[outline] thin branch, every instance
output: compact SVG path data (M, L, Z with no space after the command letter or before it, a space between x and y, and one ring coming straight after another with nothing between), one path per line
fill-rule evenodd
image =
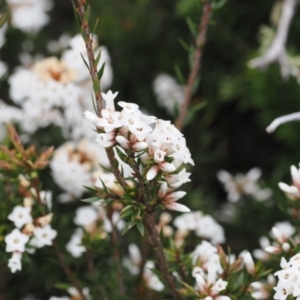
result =
M87 300L85 296L83 295L82 290L80 284L78 280L70 268L66 263L63 255L60 251L58 247L57 243L54 239L53 243L58 260L63 270L69 281L78 291L83 300Z
M158 263L158 266L164 279L167 284L172 295L174 299L178 300L182 300L181 296L176 289L175 280L174 276L169 272L168 268L168 264L165 255L163 251L163 247L158 233L156 229L155 224L153 217L151 213L147 213L145 217L145 224L148 231L148 235L149 239L150 242L153 247Z
M194 84L198 74L201 67L201 60L205 43L206 43L206 36L208 24L210 19L211 7L209 0L202 0L203 6L201 20L199 25L198 34L196 38L196 46L195 51L193 57L193 61L190 72L188 78L187 84L185 87L185 92L184 101L181 106L178 118L175 122L175 126L180 130L181 130L183 126L184 120L186 116L189 104L191 101Z
M86 37L85 44L88 58L90 75L93 83L94 89L95 98L97 107L97 113L100 118L101 116L101 112L104 107L103 103L103 99L101 93L100 79L98 78L97 67L94 55L93 46L93 39L90 31L88 22L83 19L86 13L86 0L77 0L77 6L76 11L78 15L81 22L81 30L85 33ZM112 148L105 148L108 157L112 171L120 185L125 189L127 185L126 182L123 178L121 173L119 169L115 167L115 156Z
M124 285L123 280L122 268L120 262L120 255L118 241L118 236L116 228L114 224L113 223L112 215L113 211L111 210L109 211L108 212L108 216L112 225L111 241L112 243L112 252L114 261L117 271L117 277L119 290L121 295L124 295L125 293L125 289Z
M288 64L288 60L285 47L288 35L290 24L294 14L295 8L298 0L284 0L281 14L280 19L278 25L276 34L272 43L266 52L266 53L261 56L250 61L247 65L251 68L261 68L265 67L271 63L277 61L280 65L282 77L287 79L290 73L290 68Z
M287 115L286 115L279 117L272 121L272 122L266 129L267 132L270 133L274 132L276 129L276 128L285 123L295 121L299 121L300 119L300 112L296 112L298 113L294 113Z
M100 283L99 282L97 274L92 257L92 252L89 248L86 253L87 263L88 269L91 274L93 278L94 284L97 290L98 295L98 299L101 300L107 300L107 299L104 294L103 289Z

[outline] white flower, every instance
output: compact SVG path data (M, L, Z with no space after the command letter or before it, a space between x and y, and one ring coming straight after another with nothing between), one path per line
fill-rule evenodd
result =
M249 274L250 274L254 275L255 273L255 265L252 257L249 251L245 250L241 252L239 256L243 258L244 263Z
M228 194L228 200L231 202L236 202L240 199L242 195L249 195L253 196L255 200L259 201L263 201L271 196L271 190L267 188L261 189L258 184L258 181L261 175L261 170L258 168L254 168L250 170L245 174L237 174L236 176L232 176L228 171L222 170L218 171L217 176L220 182L224 184L224 188Z
M298 169L294 166L291 166L291 171L293 183L292 187L286 184L281 182L278 184L280 189L286 193L289 198L294 199L300 199L300 169Z
M129 256L130 257L125 257L123 260L123 264L128 270L132 275L136 275L139 273L140 269L140 265L142 261L142 259L140 251L136 244L129 244L128 248Z
M56 237L57 233L57 231L52 229L50 225L47 225L43 227L36 227L33 232L34 236L30 243L35 246L39 248L41 248L47 245L50 246L52 245L52 240Z
M177 109L184 100L184 90L183 86L179 85L174 78L167 74L162 73L158 75L155 79L153 83L153 88L156 95L158 104L162 107L165 107L170 114L173 115L176 107Z
M74 223L79 226L83 226L83 227L91 224L97 221L98 219L98 214L96 210L91 206L82 206L84 207L80 207L76 210L76 214L74 219Z
M28 223L32 223L33 220L31 215L30 212L31 212L31 208L30 207L16 206L15 206L12 212L8 215L8 219L12 221L17 228L21 228L22 227Z
M146 284L149 288L157 291L161 291L164 289L164 285L163 284L159 279L151 270L152 269L154 269L154 263L150 261L147 261L144 268L143 274L143 278Z
M21 233L19 229L14 229L10 234L6 235L5 239L6 245L6 252L12 252L16 251L23 252L25 251L25 244L28 242L29 238L28 236L22 233Z
M66 244L66 248L69 253L74 257L77 258L81 256L86 250L86 247L82 245L83 230L81 228L77 228L71 237L70 241Z
M21 261L22 255L20 252L13 252L12 256L9 260L8 262L8 266L11 270L12 273L15 273L17 271L21 271L22 267Z
M105 109L112 112L115 111L114 100L117 97L118 93L119 92L112 93L112 91L110 90L106 93L101 93L102 96L104 100L106 105L105 104Z

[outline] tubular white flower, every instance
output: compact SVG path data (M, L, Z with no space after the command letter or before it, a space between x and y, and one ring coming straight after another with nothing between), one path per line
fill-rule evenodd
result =
M8 266L11 270L12 273L15 273L17 271L21 271L22 267L21 261L22 255L22 253L18 252L13 252L12 256L9 260L8 262Z
M95 140L98 144L100 146L105 148L109 148L115 145L116 143L115 136L115 132L111 132L109 133L103 133L97 134L97 136Z
M28 223L32 223L33 220L31 214L30 215L31 209L30 207L16 206L15 206L12 212L8 215L8 219L12 221L17 228L21 228L22 227Z
M56 237L57 233L57 231L53 229L52 228L50 225L47 225L43 227L36 227L34 230L34 245L38 247L39 248L41 248L47 245L50 246L52 245L52 240Z
M117 97L118 93L119 92L112 93L112 91L110 90L106 93L101 93L102 96L105 101L106 107L105 105L105 109L111 111L111 112L115 111L114 100Z
M29 238L28 236L20 232L20 230L16 228L9 234L5 236L6 248L6 252L15 252L13 251L24 252L25 250L25 244L28 242Z

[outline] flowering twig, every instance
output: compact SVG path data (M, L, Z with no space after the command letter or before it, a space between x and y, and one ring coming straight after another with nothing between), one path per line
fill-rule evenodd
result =
M101 92L100 80L98 76L97 66L94 55L93 46L93 39L89 27L88 20L84 20L87 13L86 8L86 0L77 0L77 6L76 11L79 17L81 24L81 28L85 35L85 43L88 59L90 75L92 80L95 97L97 108L97 115L101 118L101 112L104 107ZM112 171L120 185L121 185L124 189L127 185L119 169L115 165L115 156L112 148L105 148L108 157Z
M287 39L289 28L292 18L294 14L296 3L297 5L297 0L284 0L281 14L276 34L274 39L272 43L266 53L259 57L252 60L248 64L250 68L262 68L268 65L273 62L278 61L281 69L281 73L283 78L287 78L289 75L289 69L287 56L285 46Z
M203 6L202 14L197 37L196 38L196 46L193 57L193 61L185 88L185 92L184 101L181 105L179 115L175 122L175 126L180 130L182 129L185 117L187 113L188 107L191 100L194 84L198 73L201 67L201 60L204 46L206 42L206 34L208 25L210 18L211 9L211 5L209 0L202 0Z
M54 239L53 243L58 260L65 274L70 282L78 291L83 300L87 300L83 293L78 280L70 268L66 263L63 255L60 251L58 247L57 243Z

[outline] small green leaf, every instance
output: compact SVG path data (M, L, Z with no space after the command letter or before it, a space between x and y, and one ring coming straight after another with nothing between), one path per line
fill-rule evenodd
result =
M95 25L94 25L92 33L94 33L98 25L99 20L99 16L96 20Z
M95 65L98 66L101 56L101 50L100 50L97 55L95 59Z
M90 70L90 68L87 62L81 52L80 54L84 63L88 70Z
M184 121L184 127L188 125L193 119L194 118L196 113L200 110L206 106L206 102L202 102L198 104L189 108L188 112Z
M90 6L88 6L84 14L83 20L84 22L88 22L88 21L90 17Z
M139 232L140 232L141 236L144 236L144 226L142 222L143 221L138 221L136 224L137 227Z
M57 289L64 290L68 290L70 287L70 285L66 283L56 283L55 286Z
M88 203L93 203L98 201L101 200L99 197L89 197L91 198L82 199L81 201Z
M101 79L103 75L105 67L105 62L104 62L101 67L99 71L98 72L98 78Z
M127 206L122 210L120 214L121 216L121 218L125 219L131 215L133 211L132 208L132 206L130 205L128 206Z
M126 223L123 229L122 234L123 235L127 233L131 228L135 226L136 222L134 221L130 221Z
M177 64L174 65L174 69L176 76L176 77L180 84L185 85L185 80L180 68Z
M178 40L180 44L183 48L185 50L188 52L189 50L189 46L183 39L179 38Z
M192 35L195 37L197 36L197 24L196 24L193 22L192 21L188 16L186 20L186 21L189 29Z
M128 164L128 159L127 155L120 150L118 146L115 148L119 157L124 163Z

